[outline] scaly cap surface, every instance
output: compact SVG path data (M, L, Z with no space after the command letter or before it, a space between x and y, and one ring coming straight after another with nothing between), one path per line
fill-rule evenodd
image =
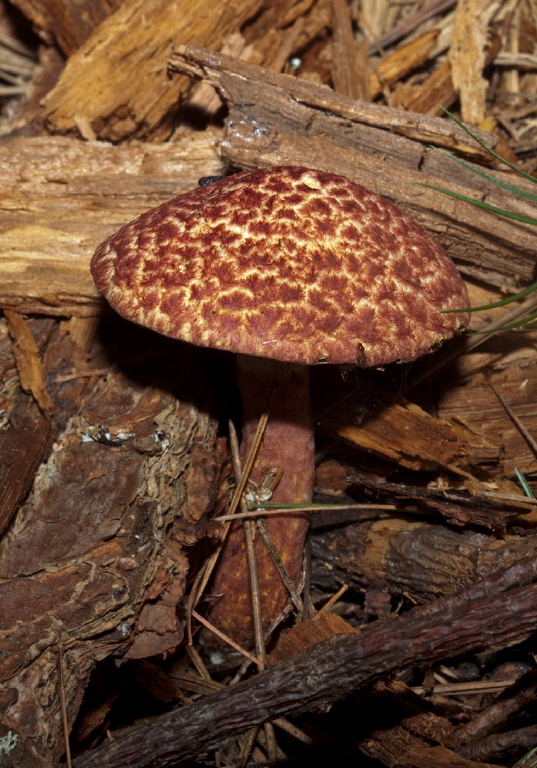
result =
M466 326L468 314L439 314L440 310L468 307L467 289L450 258L427 232L388 201L339 175L297 167L278 167L235 174L180 196L130 222L98 248L90 266L97 287L121 316L165 335L199 345L297 363L353 363L370 366L415 359Z

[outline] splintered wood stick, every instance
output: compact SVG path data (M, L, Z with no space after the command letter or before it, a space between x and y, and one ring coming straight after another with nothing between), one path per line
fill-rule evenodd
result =
M432 664L441 659L489 647L496 643L513 642L537 629L537 585L532 583L537 577L537 564L534 557L529 557L511 567L435 603L415 608L402 615L374 623L359 633L336 635L277 665L250 680L206 697L200 702L118 731L116 740L78 758L75 762L76 768L129 768L131 755L135 752L140 765L148 765L151 760L171 765L217 747L228 737L288 713L296 714L339 700L354 691L408 665Z

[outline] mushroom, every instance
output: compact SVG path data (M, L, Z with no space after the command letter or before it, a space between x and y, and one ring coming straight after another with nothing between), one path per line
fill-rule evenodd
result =
M237 376L244 406L241 449L243 461L252 443L253 433L273 391L277 392L256 464L250 477L260 486L272 470L280 477L272 495L272 503L311 503L314 477L314 442L309 390L309 366L323 363L368 367L415 360L467 326L468 314L440 312L469 306L466 287L448 255L423 228L386 200L343 177L300 167L276 167L235 174L198 188L140 216L98 247L90 266L96 285L119 315L159 333L197 345L231 351L237 354ZM212 591L222 595L212 609L210 620L240 643L251 644L248 580L240 526L230 532ZM303 546L308 527L308 515L296 513L268 518L267 527L291 578L297 583L301 575ZM265 629L284 612L288 594L263 545L256 543Z

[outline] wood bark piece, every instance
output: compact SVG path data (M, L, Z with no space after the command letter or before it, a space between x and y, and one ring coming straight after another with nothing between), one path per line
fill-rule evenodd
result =
M176 608L183 594L189 563L184 550L206 532L205 516L215 493L214 447L218 420L211 412L212 397L208 383L209 371L194 348L181 347L164 339L140 338L141 330L128 337L110 322L102 332L107 341L105 351L96 346L89 358L72 343L66 333L54 333L44 356L56 412L62 426L52 453L38 471L30 497L18 511L0 545L0 727L18 735L14 757L21 768L55 767L63 752L57 663L60 644L63 650L63 678L69 726L74 721L94 663L114 654L132 658L154 655L175 648L183 637L183 621ZM69 376L74 360L86 359L83 375ZM118 361L107 376L102 371L109 355Z
M60 137L18 138L0 143L0 172L3 178L0 205L0 306L20 312L85 316L97 314L103 305L89 273L89 261L96 247L108 236L144 211L196 186L200 177L222 173L223 166L216 153L215 136L211 131L192 133L187 131L166 145L132 143L121 147Z
M39 465L47 458L53 442L53 430L51 421L29 407L24 423L8 429L1 429L0 434L0 536L4 533L18 505L29 491Z
M374 99L380 95L384 85L392 86L412 70L424 64L435 45L439 34L439 30L430 30L407 43L399 46L379 62L379 66L370 74L370 99Z
M461 476L468 476L476 465L498 463L501 441L481 436L477 422L471 428L461 419L456 417L456 409L450 409L450 419L435 418L417 405L390 393L383 392L352 376L344 382L338 371L316 371L314 376L317 407L320 411L317 421L323 429L336 434L365 450L388 459L413 470L441 470L453 472Z
M359 66L357 45L354 39L350 10L345 0L332 0L333 25L332 59L332 78L335 91L349 97L369 100L368 75L367 67L364 72Z
M504 475L514 476L516 467L525 474L534 473L537 469L537 455L508 415L501 403L488 383L479 378L463 387L451 387L439 393L439 417L444 418L451 418L455 415L473 428L478 429L487 440L502 445L501 465ZM491 380L514 413L531 435L535 436L537 428L537 366L528 353L524 354L524 344L531 343L531 337L526 342L511 334L505 334L497 338L497 343L488 348L497 351L488 362L489 366L505 359L506 354L515 354L517 347L521 346L519 358L514 357L512 362L505 371L495 374Z
M368 704L381 713L386 713L387 717L380 714L380 721L373 731L359 741L359 750L389 766L412 766L412 768L495 768L487 763L473 761L454 751L453 737L454 727L447 714L438 714L429 702L419 697L399 681L391 681L387 684L382 681L373 686ZM397 718L393 718L393 707L398 713Z
M393 107L423 114L436 116L442 113L440 105L447 109L451 108L456 99L456 93L453 86L451 75L451 66L447 57L439 65L424 81L414 84L411 80L407 82L399 82L395 85L390 102Z
M328 18L329 14L324 18L323 10L331 0L273 0L264 4L263 10L252 22L247 24L241 31L256 63L277 72L289 67L289 59L293 53L307 46L319 34Z
M216 748L227 738L261 723L289 713L299 713L339 700L351 692L409 664L417 665L523 637L537 629L537 587L533 582L537 576L537 564L531 557L452 596L412 610L400 617L374 623L360 634L345 634L317 644L298 656L276 666L250 680L207 697L200 702L115 733L114 740L74 761L75 768L157 768L167 768L207 750Z
M37 346L30 329L22 316L9 310L5 310L5 315L13 342L13 352L17 365L21 386L23 390L32 394L39 407L45 416L50 415L53 405L45 383Z
M394 595L405 594L419 604L454 592L482 578L486 578L499 568L506 568L532 553L537 545L537 536L522 537L511 535L500 538L470 530L454 530L444 526L402 516L376 521L337 527L338 518L333 516L334 529L312 534L312 583L331 593L345 583L358 590L365 588L383 589Z
M230 113L221 147L224 158L232 165L247 168L292 164L314 167L344 175L392 200L437 236L464 273L510 290L532 281L534 232L530 226L499 217L415 184L427 183L482 198L501 207L506 200L495 186L470 172L443 155L423 145L432 143L450 148L461 147L475 154L475 147L469 148L468 139L451 121L402 111L346 98L325 87L289 76L272 73L250 64L193 46L179 46L170 63L172 71L200 78L216 87L228 103ZM531 205L517 201L512 209L532 216ZM492 171L501 178L506 176L499 171ZM476 156L484 157L481 149Z
M29 19L42 36L56 41L63 53L68 57L86 41L97 26L111 13L118 9L121 4L121 0L85 0L81 2L72 2L72 0L56 0L52 2L45 0L15 0L13 4Z
M127 137L147 138L170 135L177 102L189 89L189 82L184 78L169 81L166 72L166 60L174 44L190 41L218 50L227 34L237 30L264 7L262 0L232 0L223 4L220 0L179 0L173 4L163 0L125 0L117 11L102 22L85 44L70 58L58 83L44 100L45 117L51 129L61 133L78 132L82 125L82 134L89 138L88 130L97 138L119 141Z

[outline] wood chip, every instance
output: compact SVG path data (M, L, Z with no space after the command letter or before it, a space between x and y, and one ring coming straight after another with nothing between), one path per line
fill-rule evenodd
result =
M28 324L22 316L10 310L5 310L5 316L8 324L8 328L13 341L13 352L16 362L22 389L32 394L39 407L45 415L49 415L52 410L53 405L44 380L38 348Z
M486 29L475 21L478 14L478 5L477 0L459 0L456 7L451 46L449 54L453 83L460 97L463 122L472 125L479 125L485 117L485 96L488 83L482 76L485 60Z
M191 84L185 79L168 80L166 72L166 60L175 44L190 41L218 50L227 34L240 28L263 7L261 0L233 0L223 3L218 0L181 0L173 4L163 0L125 0L116 12L103 21L87 41L69 59L57 85L44 100L44 116L50 127L61 133L77 133L82 124L86 135L90 129L98 138L119 141L127 137L163 138L171 133L177 102L188 90ZM132 24L132 18L139 18L143 23Z

